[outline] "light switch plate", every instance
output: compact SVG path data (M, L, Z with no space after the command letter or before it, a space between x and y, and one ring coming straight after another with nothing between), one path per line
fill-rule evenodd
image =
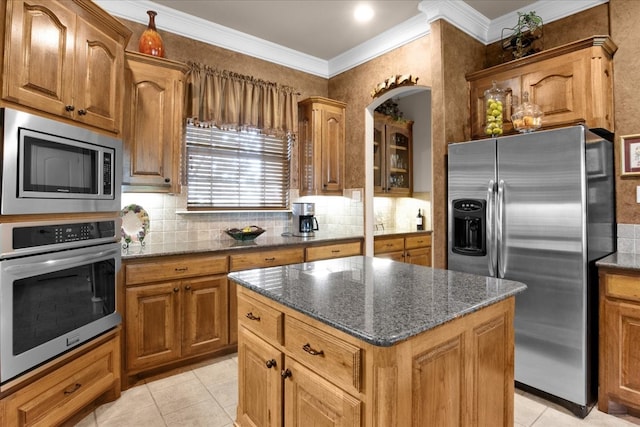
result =
M640 203L640 186L637 186L636 189L636 202L639 203Z

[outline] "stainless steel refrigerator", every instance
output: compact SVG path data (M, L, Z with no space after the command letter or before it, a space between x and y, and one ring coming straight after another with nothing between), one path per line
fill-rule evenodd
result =
M529 288L516 297L515 322L515 377L517 386L542 395L564 405L580 417L586 416L597 397L598 281L595 261L615 250L614 180L612 143L579 125L564 128L498 138L451 144L448 150L448 269L515 280L525 283Z

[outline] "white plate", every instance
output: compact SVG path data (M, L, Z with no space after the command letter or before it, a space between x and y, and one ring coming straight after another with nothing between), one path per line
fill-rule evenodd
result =
M148 213L140 206L136 204L132 204L125 207L121 210L122 223L121 230L121 234L127 245L132 242L139 242L144 245L144 240L148 233L150 222Z

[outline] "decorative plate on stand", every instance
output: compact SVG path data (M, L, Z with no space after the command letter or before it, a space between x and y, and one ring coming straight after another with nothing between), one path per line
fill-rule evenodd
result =
M124 207L121 211L122 222L121 231L121 235L125 242L122 246L127 249L132 242L138 242L142 245L144 245L144 240L149 231L150 221L148 213L140 206L136 204L132 204Z

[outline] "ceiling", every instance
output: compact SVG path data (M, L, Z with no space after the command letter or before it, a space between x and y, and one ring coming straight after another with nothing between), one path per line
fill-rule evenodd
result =
M602 0L342 0L93 0L114 16L145 24L149 21L146 10L157 10L156 25L160 33L167 31L319 76L329 78L430 33L430 23L439 19L446 20L485 44L500 40L502 29L516 25L518 11L535 11L547 23L609 1ZM375 10L374 18L366 24L357 24L352 17L354 7L361 3L369 3Z
M372 0L366 1L310 0L162 0L152 0L156 3L259 38L325 60L329 60L396 26L421 13L418 7L420 0ZM467 4L489 19L494 19L535 3L536 0L464 0ZM372 21L365 23L355 23L353 17L353 12L356 6L363 3L371 5L375 12ZM158 28L162 27L162 16L157 16Z

